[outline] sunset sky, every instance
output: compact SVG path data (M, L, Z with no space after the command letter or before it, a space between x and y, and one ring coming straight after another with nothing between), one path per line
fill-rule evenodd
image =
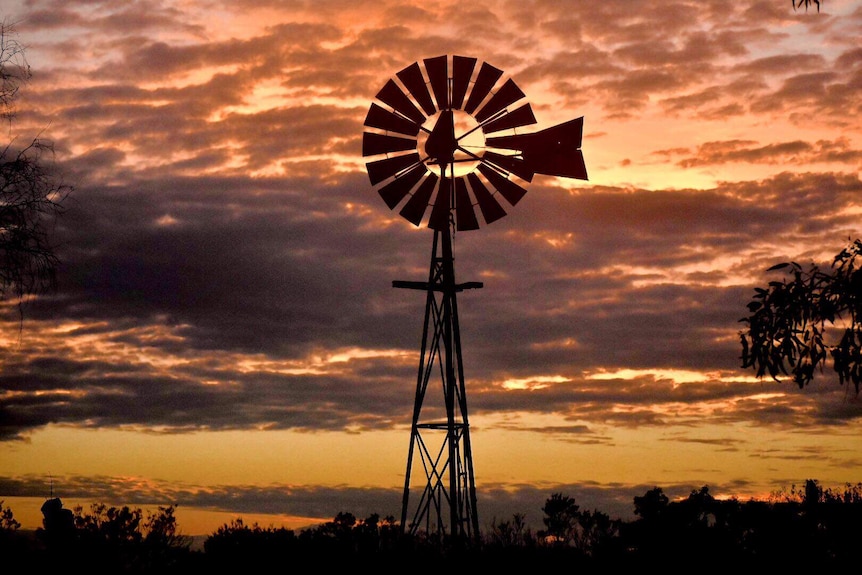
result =
M295 528L331 519L339 512L399 517L424 313L424 293L392 288L392 281L426 279L433 234L390 211L369 181L361 151L364 120L378 90L403 67L441 54L475 57L504 71L526 94L542 129L583 115L587 181L538 176L504 219L454 237L457 280L485 283L458 296L480 526L521 513L540 528L543 502L554 492L573 496L581 507L631 519L634 499L657 485L674 498L706 485L715 497L759 497L815 479L829 489L862 482L862 402L827 369L803 390L740 369L739 329L754 289L782 276L766 268L786 260L823 265L862 232L862 3L842 0L794 10L789 0L412 2L407 0L181 1L5 0L0 15L25 47L34 78L20 91L16 118L4 136L18 147L38 136L54 142L56 168L75 190L52 234L61 260L57 290L25 306L23 325L11 301L0 316L0 497L26 528L41 525L39 507L52 490L69 508L94 502L150 508L176 504L181 531L208 534L231 519Z

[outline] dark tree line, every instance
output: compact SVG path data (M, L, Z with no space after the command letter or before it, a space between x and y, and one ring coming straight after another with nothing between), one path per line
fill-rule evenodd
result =
M475 543L441 540L423 535L405 535L394 518L373 514L363 520L343 511L327 522L300 531L246 524L240 518L223 525L206 538L201 549L192 549L192 539L180 535L172 505L145 516L139 509L98 505L64 514L59 500L48 500L44 525L30 538L20 532L11 510L0 503L0 557L2 564L33 572L62 571L122 574L127 573L252 572L259 569L284 570L311 562L317 570L350 569L386 571L395 568L426 572L449 567L498 569L503 572L557 566L589 572L659 566L668 569L711 572L719 568L758 567L771 569L815 565L821 572L855 565L862 528L862 484L846 485L844 491L824 490L815 480L807 480L802 488L779 493L766 500L715 499L706 486L692 491L687 498L671 501L658 486L633 499L634 520L613 519L598 510L582 510L574 498L556 492L542 506L544 528L536 531L525 525L523 513L506 520L493 520Z

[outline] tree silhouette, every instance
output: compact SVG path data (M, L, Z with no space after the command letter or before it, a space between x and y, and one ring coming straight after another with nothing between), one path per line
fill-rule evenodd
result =
M635 496L633 500L634 506L634 514L648 521L656 521L665 513L670 500L660 487L655 487L646 492L643 496Z
M0 23L0 117L8 122L11 141L0 150L0 301L13 296L19 305L19 312L28 296L39 294L53 287L59 261L51 244L49 234L51 221L64 211L63 203L72 191L72 187L61 182L57 179L48 161L53 151L52 143L38 137L19 147L12 134L12 122L15 116L15 102L20 88L30 80L31 72L24 56L24 48L15 38L14 28L5 21Z
M554 542L561 544L567 544L575 539L580 516L579 507L574 498L566 496L560 493L555 493L548 498L542 510L546 516L542 519L546 528L546 532L538 534L549 538Z
M21 524L14 517L13 511L8 507L4 507L4 501L0 499L0 534L3 534L15 531L21 527Z
M487 545L504 548L508 548L531 545L535 545L535 539L531 529L527 526L525 513L514 513L511 520L506 521L500 520L501 521L493 520L487 536Z
M804 5L807 12L810 4L815 4L819 13L820 9L820 4L821 4L820 0L792 0L792 3L794 11L799 7Z
M770 281L766 288L755 288L755 294L747 305L750 315L739 320L747 325L747 329L740 332L742 351L742 367L754 369L758 377L767 375L780 382L782 376L789 376L801 389L812 380L816 371L822 371L829 358L841 384L852 382L858 395L862 378L862 269L862 240L857 239L835 256L830 269L822 270L816 263L804 268L796 262L786 262L771 267L768 271L783 271L788 275L780 281Z
M596 555L620 552L616 543L619 539L621 521L613 519L608 515L597 510L581 512L578 517L579 529L574 541L575 547L586 555Z

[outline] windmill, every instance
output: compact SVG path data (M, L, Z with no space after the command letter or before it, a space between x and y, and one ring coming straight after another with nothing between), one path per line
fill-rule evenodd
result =
M426 307L402 503L401 530L473 539L479 535L476 496L456 294L464 290L484 287L481 282L455 283L452 241L455 231L476 230L499 219L527 193L523 185L539 174L587 180L587 174L581 150L583 117L536 132L523 132L519 129L537 122L522 90L498 68L470 57L441 55L408 65L387 81L370 106L364 124L362 152L370 181L388 206L417 227L424 225L434 231L428 281L393 281L393 287L426 291ZM432 380L442 383L439 395L431 386Z

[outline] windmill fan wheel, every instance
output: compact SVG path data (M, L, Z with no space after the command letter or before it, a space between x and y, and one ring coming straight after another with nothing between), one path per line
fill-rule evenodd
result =
M586 171L580 149L583 117L536 133L516 133L518 129L537 122L523 91L499 69L475 58L444 55L413 63L395 74L377 94L365 118L362 148L370 181L388 206L414 225L445 231L452 225L458 230L473 230L502 218L527 192L520 182L530 182L536 173L586 179Z

